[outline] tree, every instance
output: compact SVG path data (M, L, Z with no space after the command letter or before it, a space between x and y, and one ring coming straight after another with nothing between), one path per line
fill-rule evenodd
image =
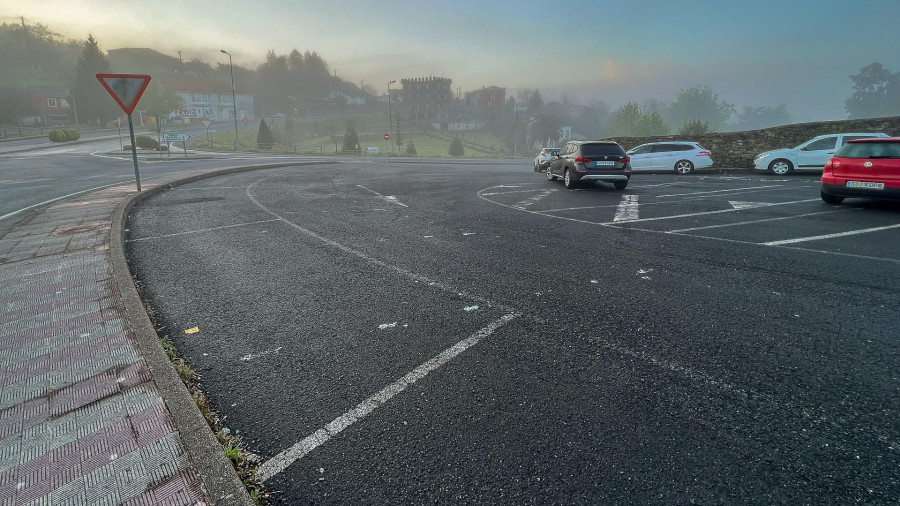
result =
M262 119L259 126L257 138L257 148L261 150L266 149L272 149L275 142L274 134L272 132L264 119Z
M873 63L865 67L861 68L859 74L851 75L853 93L845 102L845 107L851 119L880 117L900 115L900 72L894 74L879 63Z
M540 114L532 120L528 126L528 139L532 144L536 142L554 144L561 139L561 123L559 117L554 114Z
M639 105L635 102L628 102L615 111L610 118L610 123L607 129L607 135L612 136L633 136L637 135L639 124L642 116Z
M185 107L185 101L180 95L159 82L152 80L139 101L140 109L148 114L157 118L158 126L160 117L166 117L177 109Z
M406 154L412 156L416 156L417 154L416 148L412 140L411 140L407 142L406 149Z
M86 122L97 121L102 122L116 117L118 111L116 104L96 78L96 73L110 73L110 63L99 47L95 39L90 35L84 44L81 56L77 63L76 69L74 97L80 120Z
M665 116L667 123L680 129L686 123L694 119L707 122L711 130L715 131L725 128L729 119L734 111L734 105L724 101L712 91L711 87L698 85L692 88L684 89L677 93L675 99L666 110Z
M709 133L709 126L707 122L696 119L692 119L681 126L678 132L678 135L683 136L692 136L701 135Z
M775 108L767 107L761 107L743 106L741 112L736 115L735 129L740 130L749 130L765 128L773 126L784 125L790 123L790 116L786 109L786 105L783 104Z
M357 134L355 130L352 125L348 125L348 126L343 138L343 150L346 152L358 152L359 148L359 139Z
M658 111L655 110L649 113L642 114L636 126L637 135L642 136L660 136L669 134L669 128L664 122L662 117Z
M451 143L449 150L449 154L453 157L460 157L465 154L465 150L463 145L459 137L455 137Z
M527 111L530 116L535 117L541 114L543 110L544 103L539 90L534 90L531 95L527 103Z

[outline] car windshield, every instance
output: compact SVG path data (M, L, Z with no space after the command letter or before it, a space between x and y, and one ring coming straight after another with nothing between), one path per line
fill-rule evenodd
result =
M900 158L900 142L853 142L846 145L841 148L835 153L834 157L855 158Z

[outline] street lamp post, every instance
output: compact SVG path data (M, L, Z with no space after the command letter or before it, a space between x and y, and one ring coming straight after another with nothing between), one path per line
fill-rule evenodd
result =
M517 137L518 139L517 130L517 126L518 112L517 110L518 106L518 102L514 102L514 158L518 157L517 156Z
M234 125L235 129L234 146L234 151L236 152L238 148L238 135L237 112L237 107L235 93L232 55L223 49L220 52L229 56L229 60L230 68L232 89L233 107Z
M388 91L389 115L389 127L388 132L391 133L393 129L392 111L391 96L390 92L391 90L390 85L396 82L396 80L393 80L388 83L387 87ZM393 136L390 137L391 143L391 148L392 156L394 156L394 140Z

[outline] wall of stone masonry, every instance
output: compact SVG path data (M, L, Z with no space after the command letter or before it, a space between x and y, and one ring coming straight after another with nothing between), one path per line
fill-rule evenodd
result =
M802 123L757 130L736 132L714 133L688 137L675 135L651 137L612 137L605 140L615 140L627 150L648 142L657 142L673 140L695 141L705 148L711 151L715 168L753 168L753 158L758 154L773 149L794 147L818 135L846 132L882 132L892 136L900 136L900 116L882 118Z

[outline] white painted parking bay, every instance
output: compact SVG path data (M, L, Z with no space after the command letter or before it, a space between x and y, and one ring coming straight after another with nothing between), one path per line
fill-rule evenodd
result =
M813 176L770 178L763 176L718 176L680 177L665 175L642 175L632 179L627 189L620 192L608 184L590 184L573 191L565 190L560 184L541 180L521 183L514 188L493 187L482 189L478 197L504 207L557 219L598 226L695 237L699 239L732 241L764 246L812 249L823 252L892 260L900 259L900 255L880 246L900 242L900 206L872 201L850 199L842 206L832 206L820 201L818 180ZM536 196L523 205L523 192L532 192Z

